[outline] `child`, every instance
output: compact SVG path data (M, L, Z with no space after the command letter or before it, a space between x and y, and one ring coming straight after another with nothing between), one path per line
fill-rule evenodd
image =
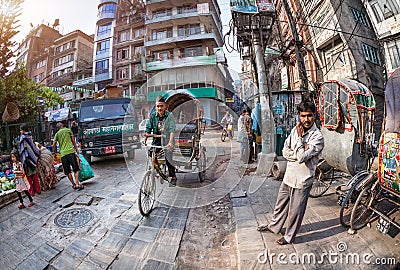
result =
M24 180L24 171L23 166L19 159L19 156L17 151L13 151L10 156L14 174L15 174L16 190L17 194L19 198L20 204L17 208L22 209L26 207L23 203L22 195L22 191L24 191L30 202L28 206L29 207L33 206L34 204L33 200L29 192L28 191L29 187L29 183L28 182Z

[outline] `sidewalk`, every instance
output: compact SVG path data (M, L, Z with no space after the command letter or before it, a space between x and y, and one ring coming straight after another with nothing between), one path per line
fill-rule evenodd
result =
M394 239L387 235L383 235L376 230L376 221L372 222L371 228L365 227L353 235L348 234L346 229L341 226L339 220L339 214L340 208L337 204L337 196L333 190L329 190L325 195L319 198L309 198L306 213L300 230L293 244L281 246L275 242L283 235L277 235L267 232L260 233L256 229L259 224L267 224L271 221L272 215L281 181L277 181L270 177L261 177L249 175L244 177L240 183L231 194L235 220L239 258L239 269L369 269L400 269L400 234ZM246 193L251 181L263 182L262 186L255 192L251 194ZM380 260L389 264L387 265L377 265ZM395 263L391 262L392 258L395 258ZM258 165L250 164L253 168Z

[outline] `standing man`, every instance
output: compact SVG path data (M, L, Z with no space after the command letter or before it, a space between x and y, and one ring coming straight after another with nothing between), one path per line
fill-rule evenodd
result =
M32 139L31 132L29 132L27 127L24 123L20 127L20 135L21 133L20 140L18 150L21 161L28 181L30 185L29 192L33 197L36 191L37 194L41 194L40 183L39 183L37 166L39 157L40 157L40 153L38 149L34 143Z
M59 144L62 164L64 173L68 178L72 185L72 188L80 190L84 188L84 186L80 184L78 178L79 170L79 166L75 152L79 152L74 136L70 128L65 127L65 123L60 121L57 125L58 131L55 135L53 141L52 150L53 154L55 154L57 143L58 142ZM74 173L75 183L74 181L71 170L71 166Z
M175 187L177 180L175 168L172 164L173 149L174 145L174 140L175 124L174 117L172 113L166 110L167 106L165 100L161 95L156 98L156 111L151 115L145 131L146 141L148 137L153 137L152 145L159 146L166 146L168 150L166 148L165 154L166 164L168 168L169 175L171 178L170 185ZM158 162L155 167L162 177L163 174L158 166ZM156 148L156 153L162 150L160 148Z
M242 123L243 141L242 145L243 149L243 159L242 161L246 163L252 163L252 152L251 154L253 139L253 129L252 131L253 122L252 118L250 116L249 109L247 109L244 114L242 118Z
M315 124L315 113L316 109L314 103L310 101L303 101L298 106L299 118L300 122L293 128L290 135L285 141L283 151L283 155L288 161L286 171L278 195L271 223L268 225L262 225L258 227L258 231L267 231L278 234L287 219L287 225L285 235L276 242L280 245L285 245L293 242L297 233L300 228L305 212L308 199L319 157L324 145L324 140L322 134Z

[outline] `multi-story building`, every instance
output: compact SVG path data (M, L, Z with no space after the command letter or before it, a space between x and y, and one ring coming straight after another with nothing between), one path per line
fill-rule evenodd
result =
M93 45L93 37L86 34L79 30L76 30L65 35L54 41L53 46L53 55L52 68L50 74L50 78L47 79L47 86L59 88L63 88L60 93L66 102L68 106L72 107L78 101L92 96L92 91L82 91L81 88L84 87L91 90L93 87L91 82L92 78ZM81 83L79 88L75 87L79 81L86 81L85 85Z
M226 92L233 91L232 80L230 79L230 74L222 64L226 62L225 57L219 58L217 54L222 53L223 42L222 37L222 26L219 6L217 0L201 0L196 2L185 0L178 1L172 0L146 0L146 34L144 45L146 55L145 62L145 70L148 77L146 91L147 101L154 102L157 95L170 95L178 91L187 93L196 98L205 98L203 103L205 118L215 120L220 119L222 110L226 109L225 104L217 103L225 100L225 95L233 96Z
M383 118L383 82L382 69L383 59L380 53L380 46L371 22L368 18L365 8L361 0L353 1L348 0L340 1L322 0L312 1L298 0L290 1L290 5L296 30L299 34L299 40L297 44L293 40L290 27L290 23L281 1L275 1L280 23L280 34L282 38L280 42L281 58L285 61L288 68L289 89L297 89L303 76L299 76L297 61L294 49L297 45L304 62L309 89L314 85L318 86L321 82L343 78L356 80L362 83L370 89L374 95L377 109L375 116L375 132L378 137Z
M95 85L95 91L103 90L107 84L113 83L113 54L114 32L116 21L116 15L118 0L99 0L97 20L94 40L93 65L93 74Z
M140 1L134 1L133 3L129 0L119 0L116 18L116 22L114 30L115 40L113 47L113 73L114 83L123 87L125 96L135 96L138 90L144 83L146 78L143 71L143 64L145 52L144 46L145 28L145 16L146 12L144 4Z
M52 54L51 47L54 41L62 36L59 31L54 28L48 26L44 24L40 24L40 25L32 29L29 33L24 39L18 46L16 53L17 57L16 62L22 62L25 64L28 74L34 81L39 82L46 85L46 81L51 70Z
M377 36L384 50L384 59L381 60L386 66L386 72L390 75L395 69L400 67L400 0L388 0L384 1L374 0L364 1L366 9L371 21L371 27L374 27Z

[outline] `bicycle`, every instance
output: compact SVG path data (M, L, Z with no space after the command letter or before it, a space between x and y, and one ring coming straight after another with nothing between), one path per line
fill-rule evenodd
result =
M230 123L226 125L225 126L222 131L221 136L221 141L224 142L228 136L231 141L233 138L233 125L234 124Z
M146 151L147 158L146 167L146 172L141 183L139 192L138 201L138 205L140 213L144 216L148 216L152 210L154 205L155 200L156 182L155 178L160 178L160 184L164 184L164 180L168 182L168 178L159 165L164 165L159 163L161 157L166 154L162 151L169 148L162 146L154 146L156 145L147 146L146 141L144 141L143 145ZM152 135L151 137L163 137L163 135ZM157 154L156 150L158 149L162 149Z

